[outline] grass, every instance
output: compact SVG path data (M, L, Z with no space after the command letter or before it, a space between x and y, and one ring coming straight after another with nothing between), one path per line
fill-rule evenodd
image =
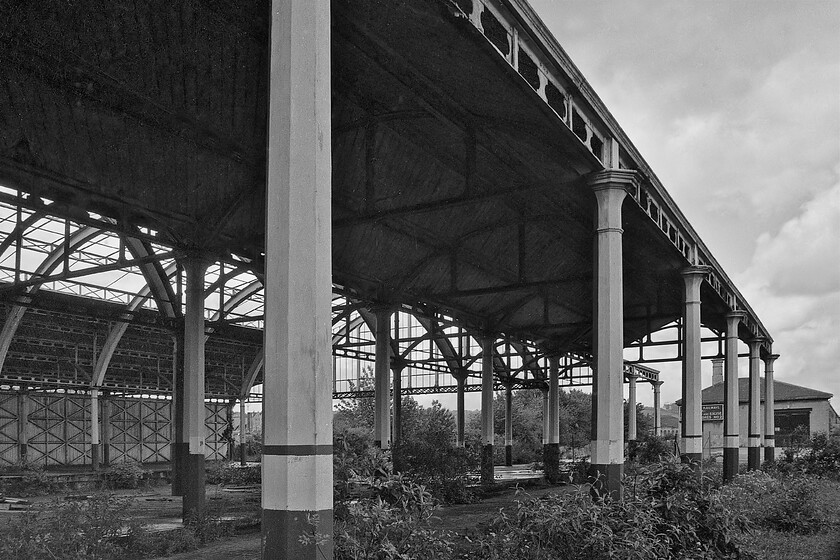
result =
M763 529L758 529L748 536L745 543L748 549L757 559L776 560L840 560L840 481L821 480L816 496L818 507L822 513L825 526L820 532L812 535L806 535Z

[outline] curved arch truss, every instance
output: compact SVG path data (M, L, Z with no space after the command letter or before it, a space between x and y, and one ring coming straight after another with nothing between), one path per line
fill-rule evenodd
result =
M158 231L144 228L128 228L90 213L75 220L50 217L51 201L20 196L17 192L0 187L0 306L3 323L0 340L0 384L6 388L100 390L130 393L167 393L171 391L175 340L183 312L184 275L180 260L184 255L167 247ZM233 257L210 264L205 279L207 397L228 399L247 398L262 378L262 325L264 309L262 277L248 259ZM392 369L400 374L402 391L408 395L456 392L458 375L466 377L465 391L481 390L481 349L477 332L439 311L401 306L393 314L390 353ZM372 365L375 360L375 317L370 302L360 301L340 286L335 286L333 300L334 398L372 395ZM548 375L548 353L539 343L500 335L496 340L493 367L497 388L545 388ZM590 356L567 353L560 357L561 385L591 385ZM656 381L656 371L630 364L645 380Z

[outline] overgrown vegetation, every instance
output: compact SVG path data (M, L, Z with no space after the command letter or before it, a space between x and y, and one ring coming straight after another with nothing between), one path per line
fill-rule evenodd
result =
M17 464L0 469L0 474L8 478L0 479L0 494L21 497L28 497L48 494L61 489L61 485L55 483L47 474L43 465L32 463L17 463Z
M189 519L183 529L163 532L150 532L130 516L130 498L100 492L84 500L56 501L46 510L26 512L10 523L0 535L0 557L19 560L40 560L48 558L55 560L131 560L157 557L173 553L190 551L231 534L234 526L221 520L219 516L211 514Z
M218 461L209 465L207 469L206 483L227 486L242 486L258 484L261 482L261 465L251 465L243 467L238 464L224 461Z
M140 465L134 461L126 461L109 466L102 474L104 480L108 488L113 489L135 489L140 486L144 476L144 472Z

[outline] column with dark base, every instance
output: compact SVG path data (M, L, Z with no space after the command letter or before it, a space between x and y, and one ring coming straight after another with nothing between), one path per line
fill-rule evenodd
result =
M266 200L264 361L262 493L262 559L329 560L333 558L332 478L332 455L331 254L331 135L330 2L271 1Z
M702 390L701 357L701 285L709 269L705 266L691 266L682 272L684 283L684 312L682 382L681 432L682 444L682 460L699 468L702 457L703 434L702 427Z
M750 355L749 364L749 390L748 413L748 470L756 470L760 467L761 457L761 425L760 392L760 350L764 339L754 339L749 342Z
M513 417L512 412L512 387L508 384L505 389L505 466L512 466L513 462L513 428L512 421Z
M725 482L737 475L739 464L740 428L739 406L738 355L738 330L741 320L746 314L742 311L733 311L726 315L725 365L724 372L724 427L723 478Z
M619 499L623 496L621 483L624 459L623 406L623 332L622 205L628 189L636 190L638 179L635 171L613 169L595 173L589 183L595 194L596 210L594 258L594 337L593 341L594 359L592 428L590 478L595 496L609 496Z
M390 375L390 325L392 310L382 307L377 307L371 310L375 313L376 321L374 383L374 442L377 447L384 449L389 449L391 444Z
M481 444L482 442L480 473L481 483L487 485L494 483L494 413L493 408L494 390L493 367L493 354L494 338L488 335L483 335L480 340L482 351L481 355L482 363L481 425L482 423Z
M548 482L553 483L559 482L559 357L554 353L548 357L549 369L547 415L546 430L547 434L544 446L544 471Z
M774 363L779 358L779 354L771 354L764 358L765 366L765 376L764 380L765 392L764 427L764 459L765 463L773 463L775 460L775 417L774 374Z
M204 399L205 391L204 351L205 341L204 316L204 276L208 263L197 256L184 259L184 266L186 274L186 300L184 326L184 351L183 432L186 454L181 457L183 461L181 487L183 493L182 512L185 520L191 516L203 516L205 501L205 440L206 412Z

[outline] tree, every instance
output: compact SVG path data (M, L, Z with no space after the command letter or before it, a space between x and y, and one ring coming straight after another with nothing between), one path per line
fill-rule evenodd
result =
M591 439L592 400L591 395L576 389L565 391L561 390L559 394L560 408L560 442L561 446L576 448L588 445Z

